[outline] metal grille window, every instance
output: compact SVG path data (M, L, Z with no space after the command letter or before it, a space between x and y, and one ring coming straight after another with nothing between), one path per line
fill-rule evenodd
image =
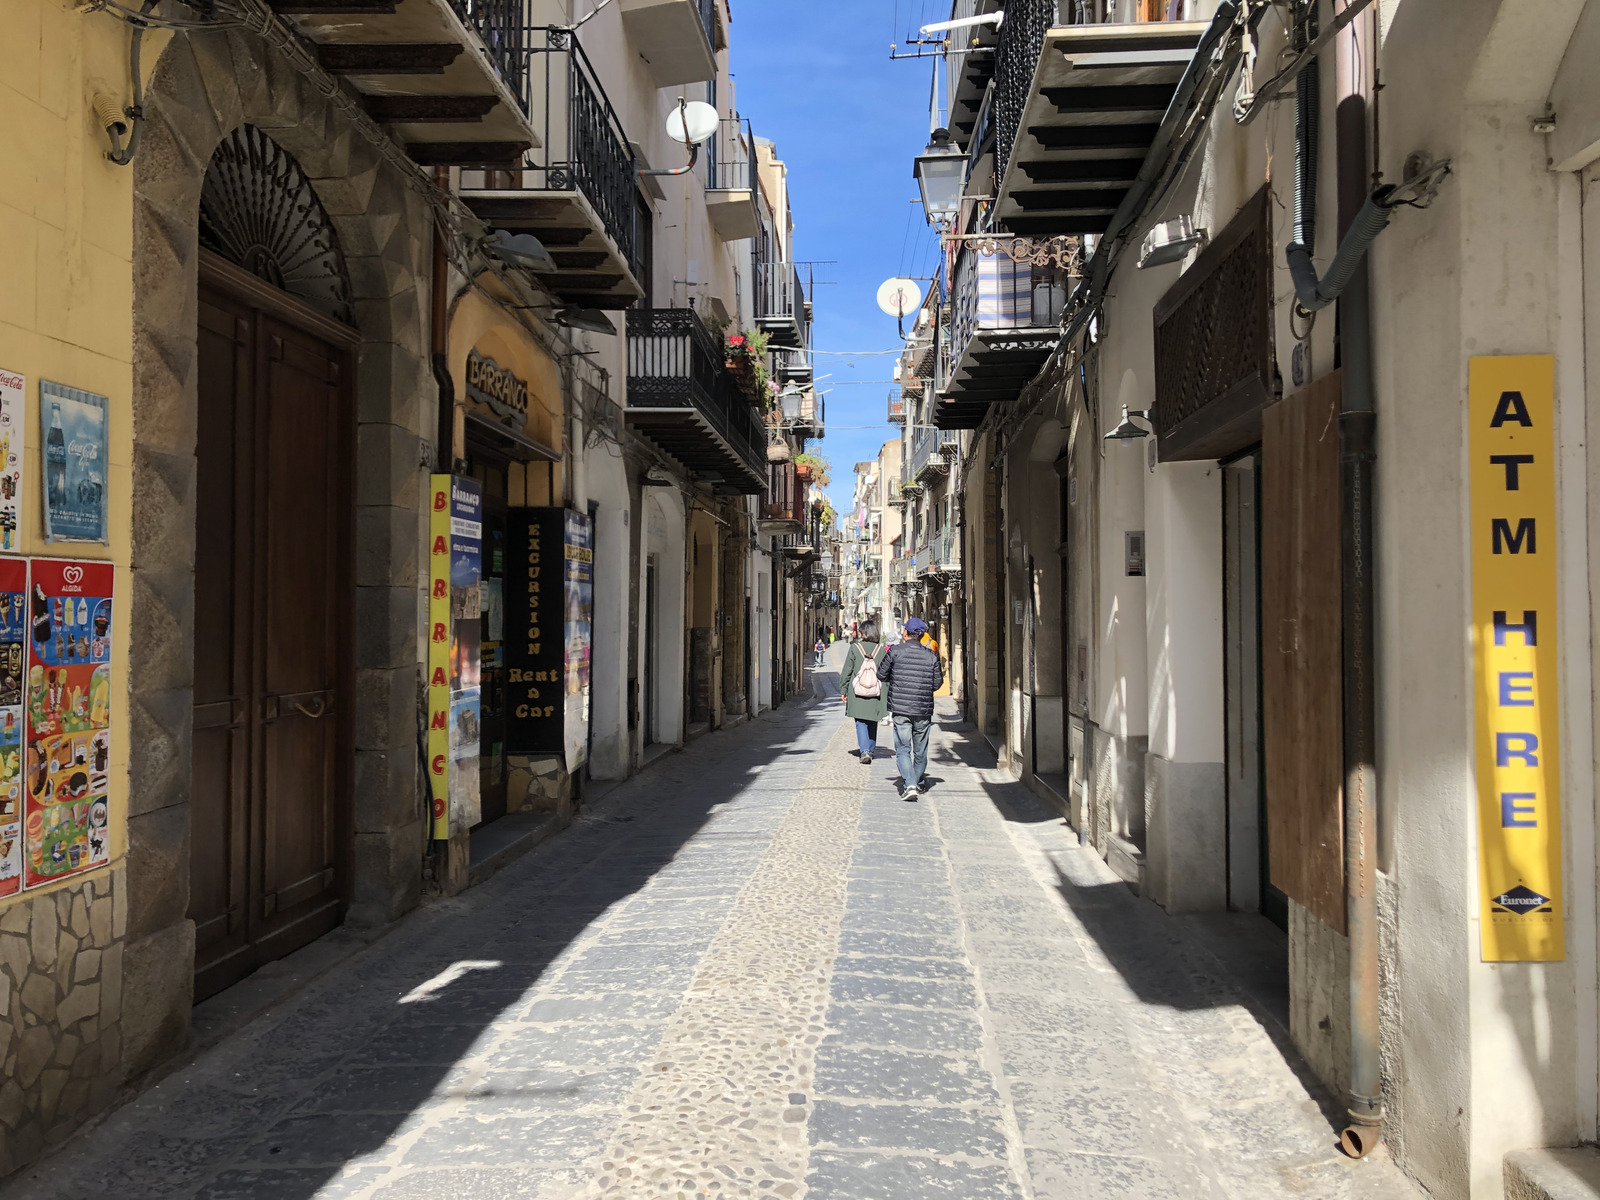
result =
M1156 407L1153 417L1162 461L1212 459L1240 450L1260 439L1260 411L1273 396L1275 375L1271 329L1271 261L1266 188L1261 189L1159 302L1155 310Z

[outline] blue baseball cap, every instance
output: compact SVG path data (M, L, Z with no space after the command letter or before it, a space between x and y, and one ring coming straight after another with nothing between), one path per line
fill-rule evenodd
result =
M904 625L905 630L908 634L919 635L927 632L927 624L920 618L912 617L907 619Z

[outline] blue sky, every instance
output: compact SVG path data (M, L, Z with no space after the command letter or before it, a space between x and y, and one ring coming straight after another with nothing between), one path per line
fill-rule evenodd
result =
M892 354L845 358L838 353L899 349L896 321L880 312L874 298L879 285L895 275L931 275L937 256L937 242L918 205L907 203L917 193L911 162L927 141L931 60L890 62L889 43L903 44L922 22L948 18L950 0L732 0L733 23L730 38L739 110L751 120L757 136L771 139L788 167L796 227L795 257L802 260L837 260L817 269L819 279L834 281L816 289L814 341L819 388L826 394L827 438L815 446L832 464L831 496L840 513L849 512L853 463L873 457L883 441L899 431L886 420L887 381L892 373Z

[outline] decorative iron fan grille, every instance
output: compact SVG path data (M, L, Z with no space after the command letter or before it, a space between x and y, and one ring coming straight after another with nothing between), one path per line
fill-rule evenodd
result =
M349 277L335 229L303 171L292 157L255 126L244 125L225 138L213 154L202 185L198 238L203 246L342 323L354 325Z

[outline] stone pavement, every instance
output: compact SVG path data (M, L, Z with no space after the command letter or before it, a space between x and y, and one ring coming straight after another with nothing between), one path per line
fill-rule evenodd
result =
M1341 1197L1410 1200L1415 1195L1385 1159L1352 1164L1335 1151L1335 1130L1286 1049L1282 935L1255 916L1174 919L1134 896L1054 817L984 763L987 747L958 728L935 732L931 791L915 804L895 799L890 748L862 766L836 700L820 699L702 739L617 788L569 830L477 889L431 907L9 1183L4 1200L454 1200L745 1197L826 1200L1074 1200ZM837 687L837 675L818 673L819 694Z

